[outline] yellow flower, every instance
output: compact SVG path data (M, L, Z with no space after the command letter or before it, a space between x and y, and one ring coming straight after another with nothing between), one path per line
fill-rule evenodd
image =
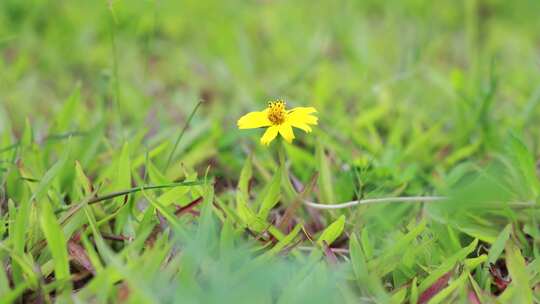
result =
M239 129L250 129L255 128L268 127L261 139L261 143L265 145L269 145L271 141L275 139L278 133L290 144L295 137L292 127L296 127L308 133L312 131L310 125L317 125L319 119L312 114L317 112L315 108L311 107L297 107L287 111L286 104L283 100L276 100L269 103L267 108L263 111L249 113L240 118L237 123Z

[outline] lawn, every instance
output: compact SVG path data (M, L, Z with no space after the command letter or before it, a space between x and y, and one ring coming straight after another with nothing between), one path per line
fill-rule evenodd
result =
M392 0L285 1L281 0L111 0L91 1L1 0L0 5L0 303L474 303L540 303L540 2L533 0ZM289 112L285 112L275 101L284 101Z

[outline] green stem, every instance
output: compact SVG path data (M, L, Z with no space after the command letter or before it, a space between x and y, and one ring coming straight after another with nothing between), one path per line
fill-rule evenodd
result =
M178 136L173 147L173 148L170 153L166 164L165 171L165 173L168 169L172 161L172 159L176 150L178 145L183 137L190 123L198 109L202 103L202 101L199 101L194 108L190 114L182 130Z
M296 191L293 186L290 180L289 175L287 168L286 161L285 144L283 140L279 141L278 149L279 169L281 171L282 179L281 177L282 183L282 185L285 189L287 196L291 199L295 198L297 195Z

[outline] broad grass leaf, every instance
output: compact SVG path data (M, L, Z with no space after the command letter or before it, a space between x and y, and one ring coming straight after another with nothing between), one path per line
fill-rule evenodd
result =
M52 255L54 263L55 280L69 282L70 273L68 252L66 239L61 227L56 217L55 216L51 206L47 201L41 201L40 219L41 227L48 244L48 248Z
M464 262L465 267L470 271L474 271L477 267L483 264L487 261L488 261L488 255L484 254L480 255L480 256L468 259L465 259Z
M148 178L152 184L162 184L169 183L170 181L171 180L167 178L164 173L160 171L156 165L150 160L149 160L145 168L147 171Z
M19 206L19 208L16 208L14 203L11 199L8 202L10 218L9 237L14 253L22 256L24 253L26 241L26 237L27 229L29 229L30 216L31 206L32 206L31 201L27 199L22 202ZM18 264L14 263L13 266L13 279L15 284L21 283L23 281L22 270Z
M151 204L154 208L162 214L169 223L172 226L176 228L180 228L180 224L178 220L174 214L168 209L164 206L148 192L144 190L141 191L144 196Z
M132 169L134 170L145 164L146 164L146 160L152 160L166 151L170 144L169 142L164 142L147 152L146 151L133 159L131 163L132 163Z
M237 197L237 214L243 222L245 226L252 230L256 232L261 232L269 228L270 225L268 224L253 211L247 204L244 200L243 196Z
M375 259L369 261L368 265L370 270L379 275L379 276L383 276L394 270L397 266L400 259L404 251L425 229L427 224L426 220L423 220L411 230L396 241L394 243L391 247L385 248L384 253L380 256Z
M354 274L359 284L361 284L362 278L369 274L368 268L364 254L361 246L357 239L356 235L352 235L350 239L349 244L350 258Z
M33 193L30 201L37 200L35 201L40 201L43 196L48 191L50 186L59 173L61 173L65 166L69 157L70 150L68 147L64 152L60 159L50 168L40 180Z
M350 261L351 261L352 268L357 286L362 289L371 294L375 295L381 303L386 303L390 300L381 283L380 278L371 273L370 273L365 255L356 236L357 235L352 235L349 242Z
M336 203L335 199L335 195L333 191L333 181L331 169L330 162L321 143L320 145L318 143L316 152L318 163L319 177L318 182L320 193L320 201L324 203L332 204Z
M274 256L278 254L287 246L292 243L302 229L302 226L303 225L299 224L294 227L292 231L282 239L268 251L265 255L269 257Z
M408 301L412 304L416 304L418 302L419 294L418 290L417 277L414 277L413 282L412 280L411 286L410 301Z
M130 146L127 141L122 147L121 153L118 160L117 165L117 182L116 186L121 189L126 189L131 187L131 157L130 159L131 150Z
M0 267L0 295L5 294L7 294L10 290L8 277L4 267ZM2 252L0 252L0 265L4 265L4 256Z
M20 140L20 144L23 148L27 148L33 144L34 138L33 129L30 120L27 118L25 121L25 126Z
M234 245L235 235L234 227L232 221L228 219L226 219L223 223L222 230L221 228L220 234L220 238L219 243L220 253L223 253L228 252L232 250Z
M252 160L251 156L247 158L241 171L240 176L237 187L238 189L237 197L241 195L243 199L246 203L249 199L249 183L252 177L253 172L252 169Z
M429 304L435 304L443 302L447 297L448 297L456 290L464 287L469 274L467 271L464 271L457 279L453 281L444 289L439 292L433 297L429 300Z
M477 152L481 146L481 141L478 141L474 143L460 148L453 152L443 160L446 167L451 167L455 165L457 163L463 160L470 158L473 154Z
M131 173L130 146L126 141L123 146L120 154L117 160L115 165L114 182L114 189L117 190L127 189L131 188ZM119 234L123 232L126 226L130 212L130 207L129 205L121 211L116 218L116 224L114 230L115 234ZM123 202L125 198L121 197L114 199L116 208L117 207L124 203Z
M514 174L513 184L520 189L520 194L522 199L536 199L540 192L540 182L537 173L536 162L532 154L520 138L516 134L511 134L506 145L507 149L507 153L514 164L508 169L519 171Z
M69 124L72 124L77 116L78 111L84 111L84 109L81 109L79 105L80 101L80 90L81 86L77 85L72 93L64 103L61 109L55 118L53 128L53 132L58 133L72 131L70 128L73 127Z
M510 236L510 234L512 230L512 225L508 224L501 232L496 239L492 244L488 253L488 262L491 263L495 263L497 260L501 255Z
M374 254L374 246L370 239L369 230L366 226L361 232L361 236L360 240L362 247L363 250L367 259L369 260L369 259L373 258Z
M279 202L280 198L281 174L282 173L278 170L274 175L268 187L259 210L258 215L261 219L265 219L268 217L269 213L274 206Z
M79 161L76 161L75 165L76 177L76 182L80 188L81 190L82 188L81 198L92 193L92 184L89 179L84 172L84 171Z
M87 254L92 266L94 267L96 273L99 273L103 271L104 267L98 254L95 249L94 244L89 241L87 236L85 235L87 234L82 234L81 237L81 242Z
M464 261L467 256L476 249L478 244L478 240L476 239L467 246L463 248L452 256L448 258L438 267L429 274L420 284L418 289L421 294L428 289L432 285L441 277L452 270L456 265L459 261Z
M2 298L1 297L2 303L15 303L17 299L19 299L24 292L29 288L29 282L25 282L20 284L15 288L5 293L1 294Z
M213 214L214 188L205 184L203 196L204 200L201 205L201 212L199 218L199 223L197 233L197 238L201 244L205 245L209 248L213 244L217 244L217 237L215 237L218 232L218 225L215 218Z
M81 165L85 168L93 164L94 159L95 160L104 136L105 124L104 122L100 122L92 127L85 136L81 138L81 143L79 147L79 151L74 153L76 159L80 161Z
M322 246L323 242L325 242L329 246L341 235L344 229L345 221L345 216L341 215L338 219L327 227L318 238L317 243L318 244Z
M406 298L407 294L407 288L400 288L400 289L395 292L394 292L390 298L390 303L396 304L403 303Z
M284 145L288 158L290 161L292 170L297 174L299 179L304 180L309 179L310 176L313 169L316 168L316 160L313 156L312 152L303 147L300 147L296 145Z
M178 203L183 199L184 199L191 189L190 187L176 187L178 188L173 188L169 190L164 191L164 193L160 195L157 199L163 206L168 206L174 203Z
M513 290L512 294L512 298L515 303L533 303L533 295L530 287L531 279L527 270L525 260L521 253L519 248L512 242L507 242L506 251L506 262L509 274L512 281L507 289Z

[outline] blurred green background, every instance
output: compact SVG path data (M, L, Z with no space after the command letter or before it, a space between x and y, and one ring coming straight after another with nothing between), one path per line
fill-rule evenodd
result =
M536 13L540 8L538 1L473 0L469 1L316 1L213 1L30 1L4 0L0 5L1 88L3 129L9 120L19 130L26 116L46 126L47 118L71 92L77 83L81 84L88 113L85 122L89 125L103 117L106 109L115 109L117 119L128 128L144 122L148 128L162 128L180 124L183 116L199 100L207 101L204 116L224 127L224 133L234 132L234 120L244 111L262 107L268 99L283 96L292 104L313 105L321 110L325 133L350 142L355 147L363 147L369 139L361 127L370 120L364 117L382 104L388 107L384 120L407 130L413 124L425 127L440 123L452 134L471 124L470 129L477 129L476 122L465 119L480 103L489 81L492 62L498 79L497 93L489 109L490 119L512 127L530 125L539 117L534 103L538 92L538 50L540 26ZM460 144L472 138L476 130L468 130ZM119 109L112 107L117 98Z
M487 246L494 243L509 222L522 229L535 240L528 243L525 235L515 232L529 261L538 255L538 231L534 217L525 210L492 210L477 202L485 199L479 192L510 201L536 201L539 195L536 165L540 151L540 1L471 0L451 1L406 0L274 1L155 0L89 1L1 0L0 11L0 184L10 184L8 175L39 179L70 146L69 162L78 161L92 181L104 185L104 190L119 190L147 182L168 182L205 175L206 169L216 180L216 198L225 205L234 206L237 185L248 154L253 162L253 181L249 183L254 206L258 206L277 168L276 147L268 149L258 144L262 130L238 131L235 123L243 113L263 109L269 99L284 98L290 106L315 106L321 122L312 135L298 132L294 145L285 145L288 175L296 186L307 184L315 171L320 174L310 199L328 205L368 197L455 193L468 198L446 208L410 204L370 206L321 214L299 213L314 235L344 214L346 238L335 247L347 247L348 237L369 228L370 236L361 236L367 261L393 248L394 252L404 252L404 247L392 247L403 236L403 227L415 231L416 219L428 215L429 225L417 248L409 246L403 258L377 279L393 282L392 291L427 273L477 238ZM62 174L51 193L67 198L75 193L77 186L68 183L74 172ZM174 142L198 101L203 101L174 154L173 166L165 166ZM135 216L124 215L114 232L137 237ZM131 159L131 179L116 181L115 176L125 156ZM283 197L281 209L269 215L272 223L293 199ZM38 144L8 156L12 146L22 143ZM469 181L470 175L487 172L493 179ZM22 198L23 189L8 193L6 198ZM178 204L185 205L194 195L183 195ZM484 285L488 273L484 264L480 282ZM7 163L17 164L19 171L11 168ZM67 199L52 204L60 207Z
M239 142L255 145L256 130L250 140L235 128L235 120L245 112L262 109L271 98L284 97L292 106L313 105L320 111L321 124L317 136L299 140L314 143L314 138L333 147L338 162L345 164L375 160L389 166L401 165L412 174L428 166L428 173L448 156L445 168L479 151L484 152L498 145L510 128L524 133L534 154L538 154L540 133L538 103L540 99L538 46L540 38L540 21L535 17L540 5L537 1L507 1L489 0L449 1L297 1L28 1L6 0L0 4L1 128L20 135L26 117L31 120L39 139L47 136L50 120L77 85L81 86L83 107L77 111L70 126L73 131L86 131L102 121L112 128L109 134L113 140L125 139L144 129L148 136L174 137L199 99L205 102L194 124L199 126L207 147L201 160L239 149ZM235 158L224 155L223 167L236 163ZM451 154L463 147L470 147L459 155Z
M540 5L537 1L506 1L490 0L450 1L298 1L5 1L0 4L1 92L1 128L20 136L26 117L32 122L36 138L42 140L51 134L51 118L78 85L81 89L81 103L68 127L72 132L84 132L104 123L108 137L116 147L139 133L150 147L166 138L172 142L198 101L205 101L193 123L194 130L182 149L192 150L191 165L215 165L218 174L232 180L241 167L245 150L260 149L256 139L260 131L239 132L234 122L245 112L263 109L269 99L284 97L291 106L315 106L320 112L321 124L314 136L299 135L300 149L293 147L293 167L305 182L315 168L309 157L315 142L324 143L338 169L372 165L396 180L389 188L406 184L413 193L422 192L435 174L445 174L453 165L475 156L482 159L503 146L509 129L522 134L535 156L539 154L540 118L539 54L540 21L535 17ZM352 199L352 188L338 186L339 200Z

